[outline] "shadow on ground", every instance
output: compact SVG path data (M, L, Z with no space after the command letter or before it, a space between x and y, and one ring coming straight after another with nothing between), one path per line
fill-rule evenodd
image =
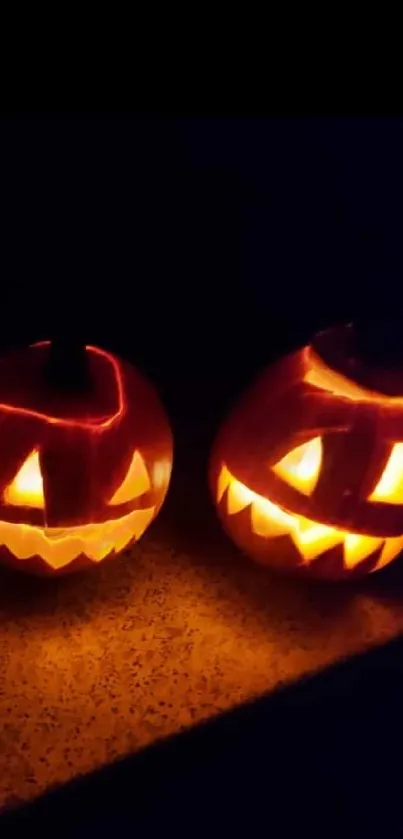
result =
M18 810L5 812L0 819L1 838L37 829L42 836L142 835L191 835L228 836L258 830L260 835L358 836L371 835L380 828L386 836L391 825L400 823L403 684L403 640L399 639L386 646L226 715L59 789Z

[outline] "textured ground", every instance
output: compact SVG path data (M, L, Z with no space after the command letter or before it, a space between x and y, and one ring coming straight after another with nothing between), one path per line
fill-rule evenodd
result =
M142 541L117 560L86 575L49 581L2 573L0 577L0 807L34 797L43 790L123 756L169 734L271 690L279 685L395 636L403 629L403 576L398 566L353 585L327 585L277 577L248 562L235 550L219 528L199 476L200 492L193 489L194 480L178 474L165 508Z

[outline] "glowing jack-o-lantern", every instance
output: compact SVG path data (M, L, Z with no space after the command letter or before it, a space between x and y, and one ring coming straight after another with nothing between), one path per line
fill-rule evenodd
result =
M34 573L62 573L93 565L116 553L141 536L160 508L169 484L172 462L172 438L166 415L152 386L133 367L112 355L94 347L86 348L91 387L81 392L65 392L49 387L43 374L49 354L49 343L42 343L0 358L0 560L13 567Z
M356 354L352 327L338 327L318 335L311 345L283 359L264 372L235 409L221 429L213 449L210 466L210 487L222 524L238 546L259 562L281 569L295 570L330 579L361 575L383 568L403 551L403 369L386 370L370 366Z

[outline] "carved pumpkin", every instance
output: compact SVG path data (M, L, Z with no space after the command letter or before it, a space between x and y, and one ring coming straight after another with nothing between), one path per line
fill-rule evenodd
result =
M64 392L48 386L43 375L49 353L49 343L42 343L21 351L15 351L0 359L0 559L14 568L35 573L61 573L93 565L116 553L141 536L160 508L169 484L172 461L172 438L167 419L153 388L132 366L93 346L85 349L92 387L81 392Z
M393 560L403 549L403 368L387 370L367 364L356 355L352 327L339 327L320 334L312 344L281 360L263 373L232 413L219 434L212 453L210 468L211 491L224 527L239 547L259 562L281 569L294 570L326 578L337 579L379 570Z

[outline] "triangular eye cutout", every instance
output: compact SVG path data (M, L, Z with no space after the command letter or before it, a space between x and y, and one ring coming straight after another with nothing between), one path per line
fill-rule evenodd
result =
M274 472L278 475L286 482L298 490L305 495L310 495L313 491L319 477L322 460L322 442L321 437L317 437L295 448L288 453L276 464L272 467Z
M387 463L384 469L379 481L368 500L400 505L403 504L403 443L396 443L393 447Z
M123 481L114 494L112 498L108 503L111 505L116 505L126 503L143 494L150 489L150 480L145 463L140 453L136 450L133 455L132 460L127 473Z
M4 501L9 504L14 505L38 508L44 509L43 479L41 475L38 450L33 450L27 458L11 483L4 491Z

